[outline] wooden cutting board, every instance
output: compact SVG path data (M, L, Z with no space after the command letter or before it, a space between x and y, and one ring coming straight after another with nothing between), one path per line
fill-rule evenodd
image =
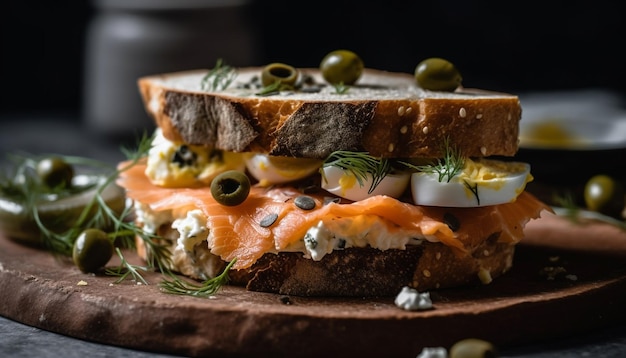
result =
M70 263L61 261L46 252L23 246L0 235L0 315L29 325L81 339L142 350L189 356L276 357L311 357L344 355L366 357L416 357L423 347L448 346L463 338L474 337L486 339L502 348L589 331L617 322L624 322L626 314L626 233L604 225L576 226L558 217L550 215L528 224L526 243L518 246L513 269L489 285L432 291L433 310L412 312L399 309L393 303L393 297L344 299L289 297L264 293L248 292L238 287L225 287L211 299L169 295L159 291L158 284L162 276L155 273L147 276L151 285L139 285L131 281L115 284L113 278L83 274Z

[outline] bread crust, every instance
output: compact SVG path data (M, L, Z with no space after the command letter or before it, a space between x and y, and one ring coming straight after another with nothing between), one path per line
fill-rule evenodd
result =
M443 144L446 136L465 156L477 157L490 156L514 156L518 149L519 121L522 115L519 97L510 94L460 88L455 92L438 92L423 90L416 85L412 75L366 69L361 79L344 94L333 93L333 88L325 84L317 68L299 70L323 89L316 93L294 92L268 96L255 95L259 91L244 88L261 73L261 67L239 68L236 82L224 91L213 92L203 91L200 87L201 80L208 70L196 70L139 78L138 84L145 108L167 139L234 152L261 152L273 155L324 159L334 150L365 151L374 156L397 158L434 158L443 156Z
M460 257L452 252L449 247L439 243L424 242L418 246L407 246L407 250L391 249L384 251L372 248L350 248L343 250L337 250L318 261L303 258L301 253L292 253L266 254L242 275L236 272L231 274L234 283L245 285L248 290L300 296L340 296L349 297L372 296L396 296L405 285L423 291L484 283L489 283L491 279L499 276L511 268L515 245L492 243L482 245L483 251L470 255ZM482 274L487 281L481 281Z

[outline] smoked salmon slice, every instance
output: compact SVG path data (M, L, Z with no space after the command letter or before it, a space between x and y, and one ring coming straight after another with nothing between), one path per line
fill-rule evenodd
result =
M391 197L378 195L356 202L340 203L332 202L325 204L325 200L330 194L306 194L316 202L312 210L303 210L295 204L295 198L304 194L292 187L279 187L269 188L253 186L247 199L236 207L223 206L214 200L208 187L186 188L166 188L153 185L144 173L146 164L139 163L123 171L116 182L126 190L128 198L149 205L153 211L171 210L174 217L184 217L187 211L199 209L206 215L209 232L208 244L211 252L226 261L237 259L233 269L248 268L266 253L279 251L304 238L307 231L321 221L326 223L339 218L358 218L364 215L378 217L392 230L402 230L416 237L424 237L430 241L438 241L452 248L459 255L470 253L487 238L495 234L499 241L514 244L523 239L523 228L528 221L539 217L543 210L551 211L550 207L535 198L531 193L523 192L515 202L500 205L474 208L449 208L417 206ZM260 225L269 214L276 218L271 225Z

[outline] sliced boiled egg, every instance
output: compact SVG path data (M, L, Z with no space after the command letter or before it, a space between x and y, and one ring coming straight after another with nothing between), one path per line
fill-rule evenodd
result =
M464 169L448 181L446 177L441 182L437 173L418 172L411 174L411 188L413 200L416 205L451 207L476 207L502 204L512 202L523 192L527 183L533 180L529 164L520 162L510 162L488 159L474 160L466 159Z
M321 184L322 188L338 196L354 201L362 200L375 195L385 195L396 198L401 196L408 186L411 175L410 173L391 173L386 175L371 192L369 192L373 182L373 177L369 172L361 184L356 176L351 172L337 166L326 166L322 168L323 174Z
M246 167L251 175L258 180L260 185L265 186L273 184L280 184L299 180L308 177L317 171L322 164L321 160L309 158L299 158L272 156L261 153L256 153L249 156L246 160Z

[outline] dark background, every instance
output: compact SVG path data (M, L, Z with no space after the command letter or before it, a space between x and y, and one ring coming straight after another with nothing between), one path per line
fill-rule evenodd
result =
M254 56L245 65L260 65L277 61L289 63L298 67L315 67L326 53L337 48L349 48L360 54L368 67L397 71L412 72L419 61L430 56L444 57L454 62L463 74L465 87L480 87L511 92L598 87L623 92L626 78L624 49L625 21L619 1L550 2L550 6L521 2L495 1L393 1L358 2L318 0L306 1L261 1L257 0L242 8L254 39ZM11 121L12 115L23 113L71 113L81 120L81 109L84 104L84 73L86 29L97 12L89 1L68 1L25 0L3 2L0 51L2 55L0 78L3 89L0 105L0 118ZM206 59L208 68L214 64L213 59Z

